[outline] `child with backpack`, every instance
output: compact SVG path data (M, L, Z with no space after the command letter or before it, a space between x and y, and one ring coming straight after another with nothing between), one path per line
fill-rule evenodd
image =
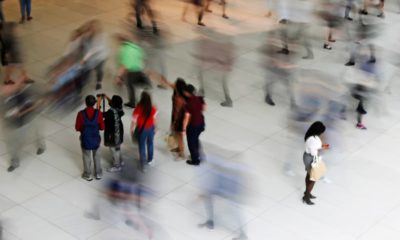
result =
M83 163L84 171L82 175L82 178L88 181L92 181L93 179L91 172L91 162L93 158L95 172L94 176L99 181L102 177L101 159L97 152L101 142L100 131L104 130L105 126L102 113L99 109L95 109L94 107L97 101L93 95L88 95L85 100L86 108L78 113L76 120L75 129L80 132L80 139L82 151Z

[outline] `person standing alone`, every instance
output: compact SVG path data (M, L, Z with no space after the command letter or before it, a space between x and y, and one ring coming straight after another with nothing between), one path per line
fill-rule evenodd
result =
M199 165L201 160L200 153L200 143L199 139L200 135L205 129L205 123L203 113L206 107L203 97L195 96L195 89L193 85L188 85L185 93L188 98L185 108L185 112L186 110L183 126L184 126L183 130L187 132L186 133L189 151L191 156L191 160L187 160L187 164L192 165Z
M95 171L95 178L99 181L102 177L102 170L101 166L100 157L97 153L101 140L100 134L100 130L104 130L105 126L102 114L99 110L94 108L96 102L96 98L92 95L88 95L85 100L86 108L78 113L76 120L75 129L81 133L80 138L82 152L84 171L81 177L88 181L92 181L93 179L91 173L91 159L93 158L94 165Z

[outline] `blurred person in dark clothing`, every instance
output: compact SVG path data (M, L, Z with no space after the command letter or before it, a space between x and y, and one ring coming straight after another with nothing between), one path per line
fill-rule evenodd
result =
M183 9L182 15L181 17L182 21L186 21L186 17L187 11L190 5L194 5L192 6L194 7L198 17L197 22L198 25L201 26L205 26L205 25L202 20L204 15L204 1L206 0L183 0L186 2Z
M146 13L151 22L153 30L153 33L156 34L158 33L158 30L155 18L154 12L151 7L151 3L150 5L151 0L132 0L132 4L134 8L135 11L136 21L137 28L142 30L144 29L142 21L142 17L143 13Z
M366 16L361 14L358 21L354 22L356 29L354 39L349 43L351 44L350 49L350 58L344 66L354 66L357 60L360 56L363 49L368 48L370 55L369 61L373 64L376 60L375 51L375 47L372 40L378 36L381 28L381 24L377 18L373 18L370 16Z
M96 98L92 95L88 95L85 100L86 108L78 113L76 120L75 127L76 131L80 132L80 140L82 152L83 163L84 171L81 177L88 181L92 181L91 166L92 158L94 163L95 175L95 179L100 180L102 177L101 159L97 151L100 146L101 139L100 135L100 131L104 130L105 126L103 117L102 112L98 109L94 108L97 102Z
M221 75L222 86L225 100L221 102L221 106L226 107L232 107L233 103L229 91L228 80L229 82L228 76L232 69L234 62L234 56L235 46L232 42L231 38L227 35L210 29L202 29L202 39L199 41L197 53L193 56L198 59L200 63L199 72L198 76L200 85L199 90L199 94L204 96L205 92L203 73L207 68L211 67L216 70L216 74Z
M35 119L41 111L41 107L43 103L39 89L36 89L34 85L25 83L24 78L19 78L14 84L2 86L0 91L1 99L1 112L3 116L3 128L6 134L7 144L9 149L9 153L11 157L11 163L8 169L10 173L20 166L20 159L21 149L28 140L30 131L33 131L35 141L37 148L37 155L42 154L46 148L42 132L41 125Z
M266 88L265 102L271 106L275 106L272 93L274 86L279 82L283 83L287 87L289 95L290 103L292 107L296 105L294 90L294 73L296 69L296 56L297 50L296 48L297 44L291 44L292 47L291 54L279 54L279 44L279 38L280 30L269 32L267 40L262 52L264 56L264 60L263 67L267 70L266 79L267 79Z
M228 0L220 0L220 4L222 7L222 17L226 19L230 19L229 18L226 13L226 6L227 2L226 1ZM210 5L213 0L206 0L205 11L211 13L212 13L212 10L210 9Z
M187 164L192 165L199 165L201 161L201 146L199 138L201 133L205 130L205 122L203 113L206 109L206 105L203 98L195 95L195 89L193 85L188 85L186 89L185 94L188 98L186 103L185 110L185 116L183 124L183 131L186 132L187 139L189 151L192 159L187 161Z
M323 46L324 49L331 50L332 48L331 43L337 42L336 41L333 37L333 33L335 29L336 29L340 26L342 22L341 9L341 4L337 1L339 0L322 0L320 4L320 10L316 13L326 22L327 26L327 33Z
M31 15L31 0L19 0L20 3L21 17L20 23L24 23L26 19L27 20L29 21L33 19Z
M134 43L132 38L128 35L118 34L118 39L120 46L117 54L118 58L118 74L115 80L118 85L121 85L125 83L128 91L128 95L129 101L123 105L131 108L135 108L136 102L135 88L141 86L146 87L151 86L150 81L145 74L144 71L145 66L144 61L144 52L142 48L138 45Z
M356 7L355 4L355 0L346 0L346 2L344 18L350 21L354 20L353 19L350 15L351 12L355 13L353 12L356 12L351 10Z
M2 46L1 51L1 55L2 65L5 66L5 71L4 84L12 84L14 83L11 78L14 72L19 72L18 78L22 77L27 83L33 82L28 77L25 69L23 65L23 62L21 54L21 47L17 37L16 29L17 23L11 22L1 24L1 42Z
M113 95L111 99L104 95L103 94L102 98L106 98L109 102L110 108L109 110L103 113L105 126L104 133L104 145L109 147L113 159L112 166L107 170L110 172L116 172L121 171L123 163L121 156L121 145L123 142L124 136L124 132L123 123L121 119L124 115L123 106L123 101L121 97L117 95Z

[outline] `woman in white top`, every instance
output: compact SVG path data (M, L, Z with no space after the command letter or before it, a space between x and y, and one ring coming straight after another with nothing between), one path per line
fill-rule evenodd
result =
M318 121L313 123L307 131L305 135L305 151L303 156L303 160L307 173L305 181L306 185L306 189L303 198L303 202L309 205L315 204L309 199L317 198L311 194L311 192L315 184L315 182L310 179L310 171L312 167L312 163L319 154L319 149L325 149L329 148L329 145L323 144L319 136L324 133L326 128L322 122Z

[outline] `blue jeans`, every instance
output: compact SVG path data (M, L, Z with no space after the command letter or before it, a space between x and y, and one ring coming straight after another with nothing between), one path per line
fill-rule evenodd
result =
M21 17L25 18L26 16L29 17L31 16L31 0L20 0L21 16Z
M146 163L150 162L153 160L154 146L154 139L155 131L154 127L148 129L144 128L139 137L139 148L140 160L142 167L146 165ZM147 159L146 156L146 144L147 146Z

